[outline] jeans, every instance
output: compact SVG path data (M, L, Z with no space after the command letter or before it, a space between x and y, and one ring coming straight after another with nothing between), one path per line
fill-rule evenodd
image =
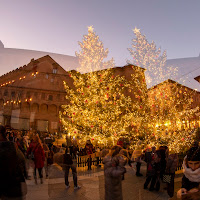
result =
M69 165L65 167L65 185L67 185L68 187L69 183L68 179L69 173L70 167L72 169L73 179L75 188L76 186L77 188L77 174L76 167L72 165Z

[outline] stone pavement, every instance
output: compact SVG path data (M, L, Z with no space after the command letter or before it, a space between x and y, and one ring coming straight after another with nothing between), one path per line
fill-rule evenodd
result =
M64 178L64 174L60 167L56 165L53 165L49 173L49 178L44 180L44 184L35 185L33 178L27 181L28 189L27 200L104 200L104 179L103 170L97 168L90 171L78 171L78 184L82 187L79 189L74 191L72 175L70 170L70 175L69 180L71 188L65 189ZM168 200L169 198L165 190L162 189L166 186L162 183L161 186L161 190L158 192L152 192L143 189L143 185L145 180L145 176L141 177L135 177L135 170L127 166L127 172L125 175L125 179L122 183L123 195L124 200L155 200L153 199L160 200ZM175 187L177 191L180 187L181 178L175 178ZM142 173L145 174L146 168L144 164L141 169ZM172 198L174 200L177 198Z

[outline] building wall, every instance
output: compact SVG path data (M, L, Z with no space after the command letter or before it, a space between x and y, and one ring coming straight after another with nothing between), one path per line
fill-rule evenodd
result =
M54 132L60 131L62 128L59 119L59 111L62 111L61 106L69 103L65 98L66 94L63 83L63 81L66 81L70 87L73 87L73 81L69 74L50 57L46 56L36 60L33 60L28 64L20 68L6 74L0 77L0 122L1 124L10 126L16 129L34 130ZM135 90L129 91L127 88L126 95L130 95L133 101L138 100L135 95L141 86L141 84L144 89L143 93L146 93L146 84L144 80L144 70L135 66L127 66L114 68L114 74L116 75L125 76L126 79L131 80L131 74L137 74L138 78L137 85L134 80L133 83Z

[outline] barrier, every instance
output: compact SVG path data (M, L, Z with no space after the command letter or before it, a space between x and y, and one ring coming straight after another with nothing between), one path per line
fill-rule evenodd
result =
M99 156L99 153L94 153L89 155L83 156L78 156L77 159L77 167L83 167L88 166L88 170L91 170L91 166L93 165L98 167L99 166L102 164L102 157Z

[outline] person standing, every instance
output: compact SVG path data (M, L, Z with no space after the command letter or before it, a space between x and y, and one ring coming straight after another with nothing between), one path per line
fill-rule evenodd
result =
M171 149L169 153L169 149L167 149L166 152L166 168L165 173L171 175L171 178L170 183L167 183L167 192L170 198L172 198L174 195L174 183L175 173L178 163L178 157L176 153L172 150Z
M113 146L110 152L105 157L103 161L104 165L105 186L105 200L123 200L122 189L122 176L126 171L125 164L127 163L127 159L122 156L124 155L119 155L120 150L122 149L120 146L116 145L117 146Z
M136 176L141 177L139 176L143 176L140 172L141 165L142 155L141 141L138 141L136 145L136 148L133 152L131 160L136 162Z
M155 147L152 147L152 152L148 152L148 150L145 154L145 159L147 163L147 171L146 180L144 184L144 189L147 189L148 186L150 182L151 182L150 186L149 191L153 191L155 189L154 187L156 183L156 190L159 190L160 188L159 174L160 172L160 161L161 157L159 152L158 150L157 152Z
M66 148L65 153L63 158L63 162L64 166L63 166L65 173L65 183L67 190L70 187L68 178L69 174L69 171L71 168L73 176L74 187L75 191L76 189L80 189L82 187L78 185L77 182L77 175L76 166L74 166L71 154L68 152L68 148Z
M34 174L35 184L37 184L37 175L36 171L38 170L39 175L41 184L43 183L43 175L42 170L44 166L45 156L44 150L40 139L38 135L37 135L33 137L33 141L32 145L30 145L27 151L27 154L32 153L34 155L34 159L33 157L35 167L34 168Z
M45 154L45 162L44 166L45 170L46 178L48 178L48 170L49 172L48 167L48 163L47 162L49 154L49 148L45 142L44 138L43 140L43 143L42 143Z
M160 177L162 181L163 179L163 174L165 173L166 165L166 152L168 149L168 147L166 146L160 146L159 149L161 155L161 159L160 164L161 164Z

